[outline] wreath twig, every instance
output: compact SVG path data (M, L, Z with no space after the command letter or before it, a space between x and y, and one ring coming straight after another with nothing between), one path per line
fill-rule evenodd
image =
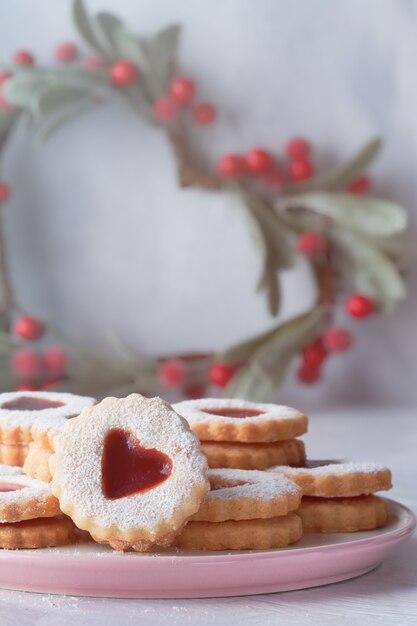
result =
M305 139L294 139L287 144L285 163L265 149L254 148L245 155L231 154L220 157L216 172L199 166L188 150L185 129L190 122L208 127L217 117L213 104L198 102L194 81L175 72L180 29L175 25L162 30L146 42L139 40L116 16L106 13L90 16L81 0L73 1L73 18L79 34L95 55L80 57L74 43L61 44L55 51L61 66L49 68L37 66L31 53L19 51L0 77L0 155L8 138L12 139L15 120L25 119L36 136L42 141L72 119L110 100L163 131L172 148L180 187L192 187L233 194L239 201L253 233L262 264L258 289L265 293L272 317L278 315L281 300L279 273L292 267L301 255L310 265L317 289L316 302L312 309L218 354L186 354L156 359L136 355L112 336L118 354L109 358L88 353L64 339L65 348L22 349L18 342L42 340L50 325L20 312L8 271L3 229L0 221L0 284L3 300L1 312L0 358L5 372L9 372L10 359L19 388L31 389L50 386L92 393L125 393L135 390L147 394L166 392L166 387L180 387L189 398L204 394L207 382L223 388L226 395L264 400L279 386L293 357L301 355L298 377L304 383L317 381L323 364L331 353L349 349L353 336L348 329L335 325L336 310L342 299L350 316L359 319L372 314L391 310L406 295L403 277L409 258L405 210L395 203L368 196L369 180L365 173L380 150L380 140L372 140L351 160L327 173L315 174L310 145ZM0 203L8 199L9 187L0 181ZM0 384L10 384L6 374Z

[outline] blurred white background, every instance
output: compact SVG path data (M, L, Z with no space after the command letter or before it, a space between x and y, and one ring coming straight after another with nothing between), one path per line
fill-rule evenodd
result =
M241 208L224 195L177 189L173 159L161 133L123 111L109 106L78 119L41 147L22 137L9 148L3 176L12 186L13 200L6 209L8 247L13 279L20 300L28 311L51 319L66 332L96 348L105 348L105 334L110 329L141 351L154 354L176 351L217 349L261 331L276 322L268 316L264 297L253 294L260 267ZM348 157L372 136L382 135L386 147L371 173L374 192L402 203L409 209L412 228L416 225L417 185L417 2L406 0L303 0L222 0L221 4L205 0L88 0L90 11L112 10L144 37L173 21L184 26L179 67L197 81L201 97L215 102L222 114L215 127L194 131L201 156L213 165L220 154L262 146L279 154L290 136L301 135L310 138L316 148L315 159L319 168ZM417 399L417 339L415 330L417 273L414 268L409 277L410 296L391 318L352 323L357 340L354 351L329 361L323 383L313 388L299 386L290 375L278 398L282 401L299 405L333 405L340 402L407 403ZM0 0L0 57L7 60L15 49L31 49L41 63L51 63L55 44L77 38L70 17L70 0ZM315 296L305 267L284 275L283 317L305 309ZM346 322L341 311L339 322Z

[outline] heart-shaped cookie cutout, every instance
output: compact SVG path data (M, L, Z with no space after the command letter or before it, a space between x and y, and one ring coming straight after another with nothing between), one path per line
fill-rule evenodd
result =
M172 472L172 461L166 454L155 449L148 449L141 446L139 441L131 432L116 428L109 431L105 436L102 458L102 489L104 496L108 499L118 499L131 496L150 489L164 482Z

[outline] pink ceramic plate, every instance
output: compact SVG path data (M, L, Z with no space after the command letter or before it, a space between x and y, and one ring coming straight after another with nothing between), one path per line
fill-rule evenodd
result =
M119 553L93 543L53 549L12 551L0 550L0 588L73 595L142 598L172 598L213 597L267 593L312 587L340 581L364 574L377 566L400 543L412 534L415 524L414 515L408 508L388 499L389 523L385 528L374 531L345 534L308 534L297 544L289 548L266 551L222 552L217 553L191 552L170 549L151 554Z

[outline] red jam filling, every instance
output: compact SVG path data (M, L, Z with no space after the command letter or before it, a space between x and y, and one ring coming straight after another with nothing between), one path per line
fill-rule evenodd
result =
M108 499L118 499L131 496L150 489L164 482L170 475L172 471L172 461L166 454L155 449L147 449L142 447L138 439L131 433L122 429L111 429L105 437L102 459L102 489L104 496Z
M264 411L253 409L248 409L236 407L236 408L210 409L204 409L204 412L209 414L223 417L244 418L253 417L258 416L264 414Z
M0 407L8 410L16 410L24 411L41 410L60 407L65 406L65 403L60 401L52 400L46 398L26 396L22 396L20 397L5 403Z
M12 483L0 483L0 492L10 492L19 490L25 488L25 485L18 484Z

